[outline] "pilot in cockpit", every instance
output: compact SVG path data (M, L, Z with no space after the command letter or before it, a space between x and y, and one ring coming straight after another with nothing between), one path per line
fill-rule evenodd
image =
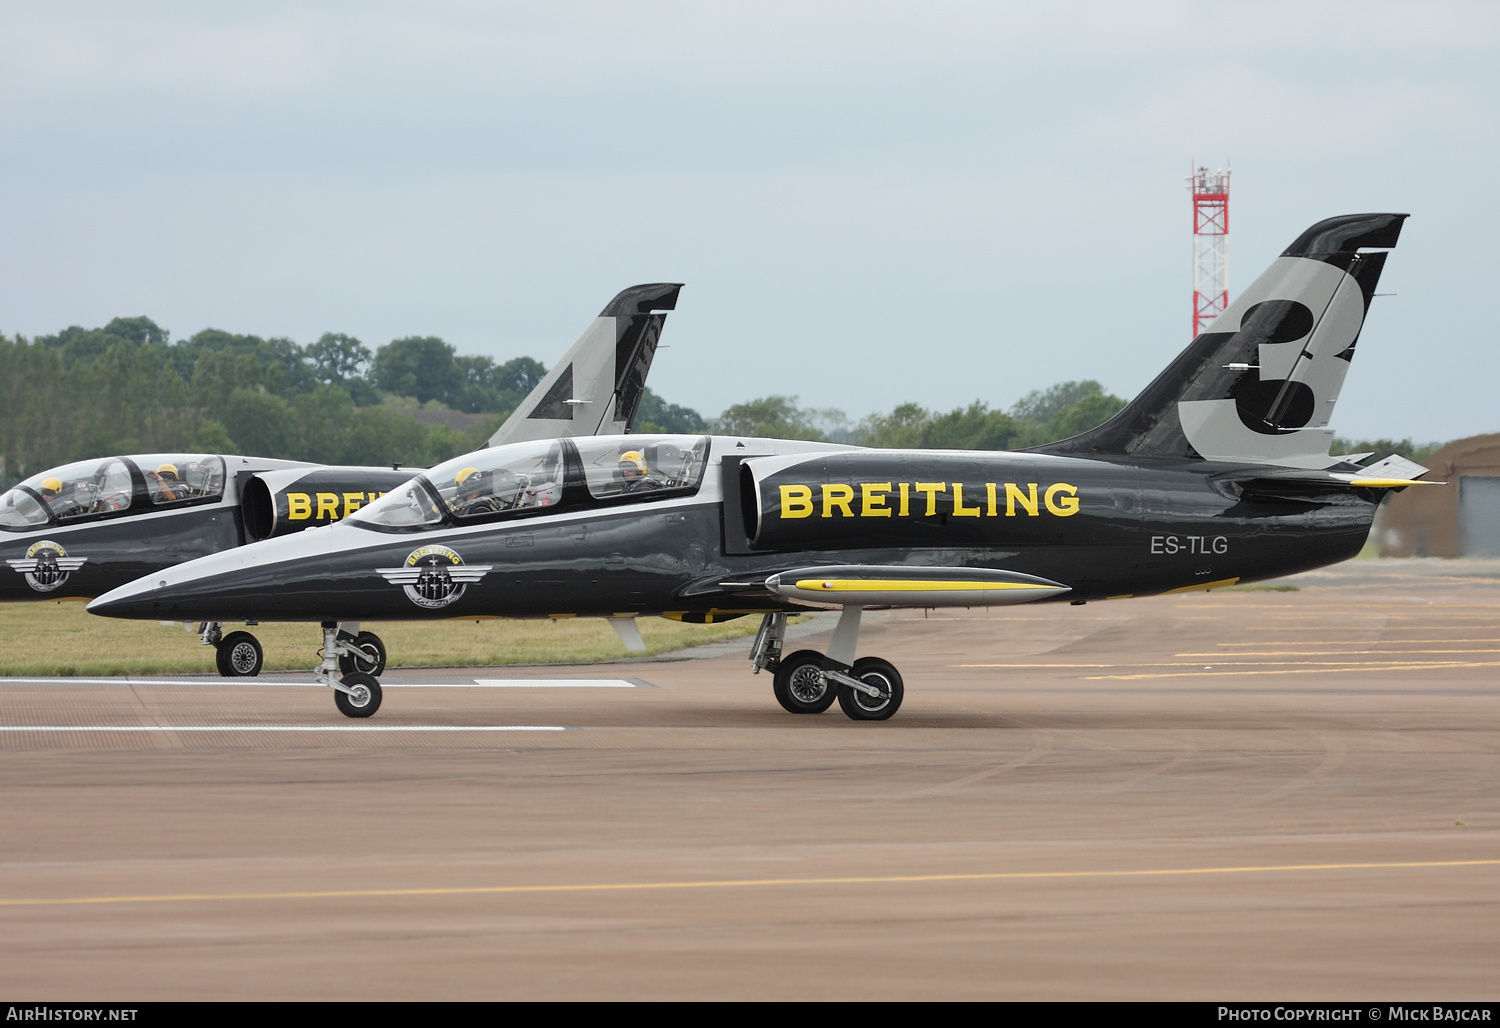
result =
M651 477L649 467L642 453L636 450L628 450L620 456L618 466L622 482L621 493L631 493L662 488L662 483Z
M456 487L453 503L454 512L459 515L465 515L482 512L489 509L488 503L490 499L489 474L472 467L466 467L458 472L453 479Z
M179 477L177 467L169 462L164 462L152 473L147 474L158 488L160 494L156 502L174 502L182 497L185 492L185 488Z
M56 518L69 518L88 513L92 502L92 494L75 481L64 482L56 476L48 476L40 485L38 492Z
M517 475L505 468L483 471L470 467L459 471L455 477L454 512L460 516L499 512L511 509L516 506L521 484Z

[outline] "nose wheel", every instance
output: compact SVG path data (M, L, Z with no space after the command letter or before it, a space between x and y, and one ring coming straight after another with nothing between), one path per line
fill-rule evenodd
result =
M257 676L263 667L263 649L253 634L242 631L236 631L223 636L216 645L216 664L219 674L224 677L248 677Z
M343 688L334 690L336 706L341 713L352 718L367 718L374 714L379 708L382 698L382 690L377 680L373 675L360 672L354 672L343 677L339 683Z

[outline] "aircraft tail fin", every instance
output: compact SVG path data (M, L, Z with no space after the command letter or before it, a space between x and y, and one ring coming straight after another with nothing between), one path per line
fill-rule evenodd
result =
M490 438L489 446L536 439L625 433L635 418L666 316L675 307L681 286L680 282L634 285L615 296L572 347Z
M1074 437L1034 448L1039 452L1080 455L1107 454L1187 457L1321 469L1340 461L1327 453L1334 433L1328 426L1389 249L1396 245L1406 214L1375 213L1332 217L1307 229L1129 405L1105 424Z

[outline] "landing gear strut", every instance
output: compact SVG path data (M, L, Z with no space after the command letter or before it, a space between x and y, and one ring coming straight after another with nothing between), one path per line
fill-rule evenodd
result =
M380 707L383 692L374 673L361 670L348 671L340 679L334 677L347 659L357 668L367 661L374 663L374 654L357 643L368 635L378 649L379 667L384 670L384 649L378 638L369 633L358 633L358 624L344 625L331 621L322 623L323 638L322 661L314 672L317 682L334 689L336 708L347 717L364 718L373 715Z
M764 668L774 672L773 692L781 706L791 713L822 713L837 699L845 715L854 720L886 720L895 714L904 699L904 685L898 670L888 662L871 656L854 660L863 608L852 605L844 608L826 656L811 650L801 650L781 658L786 628L785 613L766 614L750 654L755 674Z

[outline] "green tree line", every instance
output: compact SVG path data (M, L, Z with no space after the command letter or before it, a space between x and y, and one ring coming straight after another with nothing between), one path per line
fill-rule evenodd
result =
M117 318L102 328L71 327L52 336L0 338L0 474L7 484L47 467L109 453L191 450L230 452L331 463L427 465L476 448L545 374L542 363L525 356L500 364L487 357L459 355L452 346L434 337L401 338L372 351L353 336L329 332L310 345L208 329L175 343L151 318ZM424 405L489 416L470 432L416 422L406 411Z
M981 400L947 411L933 411L914 403L903 403L888 413L875 413L853 425L842 411L831 408L801 408L797 396L769 396L727 408L715 424L718 431L728 434L759 435L842 442L881 447L960 449L1013 449L1040 444L1077 434L1104 422L1124 407L1126 401L1105 391L1099 381L1069 381L1029 393L1008 410L993 409Z
M498 363L488 357L459 354L439 337L406 337L372 350L353 336L330 332L309 345L209 329L175 342L151 318L117 318L100 329L73 328L33 339L0 337L0 486L70 461L117 453L179 451L238 453L328 463L430 465L483 446L491 433L545 375L545 366L529 356ZM712 419L646 390L637 417L637 431L704 432L834 441L885 447L967 449L1014 449L1064 438L1102 423L1125 405L1095 380L1065 382L1030 393L1005 411L978 401L943 412L909 402L854 422L836 408L801 407L797 396L773 395L733 405ZM1336 440L1336 452L1400 453L1419 461L1437 445L1385 440L1364 443ZM469 432L418 422L411 413L420 406L483 415Z

